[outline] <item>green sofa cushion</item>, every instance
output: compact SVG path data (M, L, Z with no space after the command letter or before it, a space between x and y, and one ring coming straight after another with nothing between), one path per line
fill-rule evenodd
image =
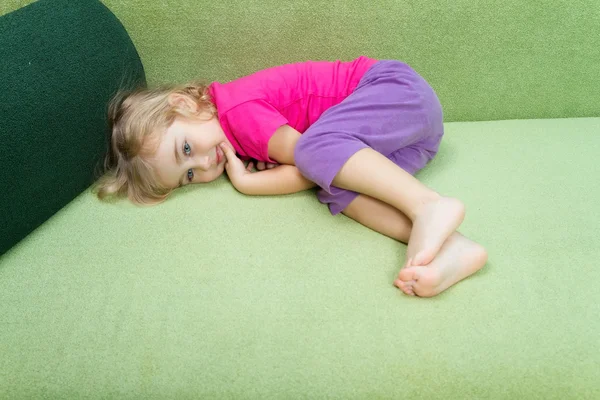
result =
M83 1L56 0L37 2L0 17L0 91L2 98L0 105L0 211L0 255L37 227L93 183L106 145L106 104L117 88L145 84L144 71L136 49L118 19L99 1L87 0Z
M438 157L418 175L426 184L465 201L468 216L459 231L488 248L490 259L485 269L433 299L407 297L392 285L407 248L341 215L332 217L311 191L283 197L249 197L238 194L224 178L206 186L190 185L162 205L145 209L123 202L105 205L87 191L0 260L0 398L281 399L600 399L600 321L598 314L600 273L599 181L600 118L578 119L449 123Z

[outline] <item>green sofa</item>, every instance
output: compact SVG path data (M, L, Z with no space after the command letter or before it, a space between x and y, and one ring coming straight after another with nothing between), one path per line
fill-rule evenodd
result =
M13 168L24 177L2 186L5 213L15 225L28 218L24 204L38 216L19 231L1 231L13 242L0 258L0 398L281 399L313 398L366 399L600 399L600 229L600 169L597 158L600 153L600 18L595 1L436 1L382 0L278 2L273 0L216 2L137 0L81 0L54 12L80 22L57 24L57 29L111 21L105 32L127 32L123 37L105 34L123 49L113 52L118 69L92 68L85 78L104 90L83 93L76 103L68 95L56 98L84 113L88 101L97 117L104 99L122 84L182 82L197 78L227 81L265 67L307 59L348 60L360 55L404 60L423 75L435 89L444 107L446 133L438 155L418 176L426 185L463 200L468 211L460 232L485 246L490 256L485 269L430 300L405 296L392 283L402 263L407 246L378 234L341 215L332 217L311 190L289 196L247 197L238 193L224 177L210 184L186 187L157 207L137 207L125 201L99 202L90 187L105 133L97 118L86 121L85 160L44 158L44 166L57 182L31 195L38 186L30 170ZM0 25L15 13L66 2L9 0L0 4ZM0 166L7 171L15 166L3 139ZM10 127L12 133L35 138L28 125ZM99 38L88 42L104 51L113 48ZM60 102L45 115L64 118ZM34 197L35 202L14 196L14 189ZM47 205L60 194L62 205ZM94 18L79 6L98 12ZM11 137L0 121L4 139Z

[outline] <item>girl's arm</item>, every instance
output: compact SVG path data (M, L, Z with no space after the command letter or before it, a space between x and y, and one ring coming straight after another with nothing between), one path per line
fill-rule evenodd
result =
M295 165L294 154L294 150L297 143L301 136L300 132L299 132L290 126L286 124L277 129L268 142L268 155L271 159L276 160L278 163L283 164Z
M236 189L243 194L252 195L278 195L296 193L316 186L314 183L304 178L296 167L292 165L282 165L275 168L253 173L247 171L243 163L235 154L234 150L224 143L221 146L227 159L226 168L229 178Z
M297 167L290 165L281 165L272 169L257 172L245 174L236 187L237 190L247 195L277 195L290 194L306 190L315 186L313 182L308 180L302 176Z

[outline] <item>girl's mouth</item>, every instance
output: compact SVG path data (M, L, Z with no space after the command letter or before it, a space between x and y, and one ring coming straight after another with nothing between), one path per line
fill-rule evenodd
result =
M220 150L219 147L216 147L216 164L219 165L221 163L223 155Z

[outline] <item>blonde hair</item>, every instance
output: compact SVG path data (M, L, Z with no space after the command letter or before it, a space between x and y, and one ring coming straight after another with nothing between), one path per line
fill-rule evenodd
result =
M176 117L197 118L202 111L209 112L211 116L216 115L216 109L208 92L208 85L200 82L191 82L185 85L173 86L164 86L153 89L138 89L131 91L122 91L116 94L110 102L108 108L108 117L110 132L109 148L104 161L104 175L97 181L95 190L99 199L103 200L113 196L126 196L134 203L140 205L150 205L164 201L173 190L160 184L151 165L148 161L154 154L166 129L172 124ZM198 113L173 103L170 99L173 94L181 95L198 105Z

